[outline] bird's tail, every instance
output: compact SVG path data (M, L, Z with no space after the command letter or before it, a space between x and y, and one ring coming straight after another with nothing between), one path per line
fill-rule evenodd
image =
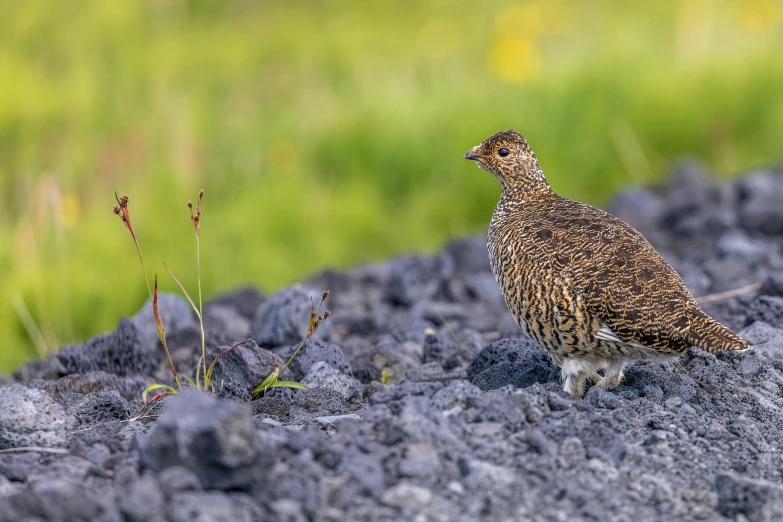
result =
M701 311L698 315L692 319L688 339L693 345L713 354L720 351L744 351L752 348L749 344L737 335L705 313Z

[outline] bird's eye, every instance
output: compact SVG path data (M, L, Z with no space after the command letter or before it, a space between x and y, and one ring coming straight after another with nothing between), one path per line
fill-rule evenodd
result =
M498 150L498 155L502 157L508 156L510 152L509 149L505 148L502 148Z

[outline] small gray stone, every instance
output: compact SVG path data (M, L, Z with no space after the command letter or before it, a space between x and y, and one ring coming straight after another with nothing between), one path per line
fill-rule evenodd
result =
M158 476L163 491L170 496L177 492L186 491L198 491L202 490L202 486L199 477L191 470L181 466L173 466L161 470Z
M103 390L85 395L77 394L73 394L68 397L66 410L75 417L80 425L88 425L117 420L125 420L129 418L129 412L127 404L116 390Z
M168 519L172 522L255 522L268 519L264 510L253 498L244 493L224 493L216 491L205 491L203 492L181 492L173 495L168 505Z
M615 409L621 406L624 400L620 396L597 387L593 387L588 392L584 398L590 402L590 404L597 408Z
M361 397L362 392L360 383L354 379L343 374L330 366L324 362L316 362L310 369L302 383L311 388L329 388L339 393L347 401Z
M783 189L783 177L780 173L763 172L745 177L738 182L741 203L739 211L740 220L745 229L752 232L761 231L770 235L783 233Z
M783 518L783 486L766 481L750 479L729 473L719 473L716 477L715 484L718 497L718 509L721 514L727 517L736 517L743 514L750 522L772 522Z
M0 388L0 445L0 449L31 446L52 447L62 447L67 444L70 430L75 426L75 419L70 415L44 391L28 388L21 384L13 384Z
M664 406L669 410L672 410L680 406L685 402L679 397L671 397L664 402Z
M751 303L746 322L747 326L755 321L762 321L776 328L783 328L783 297L773 296L761 295Z
M647 397L654 398L658 400L662 400L664 395L662 390L659 386L655 385L645 385L642 390L642 396Z
M312 420L322 427L329 427L341 422L346 421L361 421L361 417L356 414L346 414L344 415L336 415L316 417Z
M163 350L158 350L156 342L145 341L143 332L139 329L133 321L123 318L114 332L97 336L81 345L71 345L61 348L56 356L67 372L71 374L80 374L101 371L120 376L149 375L153 374L163 356Z
M406 482L402 482L388 489L382 496L381 501L388 505L409 510L419 511L427 507L433 496L432 492L428 489Z
M144 475L121 487L117 494L117 502L121 511L127 522L164 522L164 499L160 485L153 475L146 472Z
M558 454L563 460L564 464L568 467L572 467L582 462L586 459L586 452L583 442L577 437L567 437L560 445L558 449Z
M339 346L326 342L310 338L299 352L291 364L292 369L298 378L303 378L316 362L325 362L342 373L351 376L352 370L351 365L343 351ZM300 344L296 344L289 349L285 355L286 361L294 353Z
M256 447L250 408L246 405L233 402L218 400L205 393L189 389L184 389L165 402L162 414L148 434L138 437L142 463L145 467L157 471L173 466L181 466L194 471L206 489L235 489L248 487L258 481L266 468L270 466L275 457L260 453Z
M296 501L289 499L280 499L271 504L270 509L274 516L274 520L278 520L288 522L307 522L308 520L301 507Z
M211 305L204 309L204 320L206 332L213 332L218 331L224 338L239 341L250 337L250 321L235 309L226 305Z
M177 294L160 292L158 296L158 308L166 333L170 334L187 327L199 327L198 323L188 302ZM140 341L147 346L158 347L159 340L151 302L147 299L145 304L130 320L139 333Z
M295 285L281 290L273 295L259 306L251 324L251 334L255 335L258 345L266 347L273 347L296 344L302 341L306 335L310 317L311 305L317 306L322 297L322 292L317 290L299 285ZM327 319L314 335L313 339L323 338L328 333L331 322Z
M737 373L740 375L748 378L758 376L763 370L763 366L756 353L747 353L742 356L736 368Z
M437 409L443 411L448 410L456 406L460 406L465 407L468 399L472 397L477 397L481 395L481 390L467 381L455 380L450 382L443 388L437 391L430 400L430 404Z
M258 346L254 341L248 341L222 356L215 365L212 379L219 397L236 399L244 402L250 400L252 391L269 375L277 369L278 365L282 367L286 363L280 356ZM208 366L222 352L229 348L227 345L213 349L207 356ZM280 378L284 380L293 380L293 374L287 369Z

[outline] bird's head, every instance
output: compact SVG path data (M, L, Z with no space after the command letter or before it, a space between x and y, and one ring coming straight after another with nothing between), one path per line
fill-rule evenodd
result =
M549 187L538 161L534 153L520 133L514 130L505 130L497 133L471 149L464 155L465 159L476 161L478 167L491 173L497 178L504 190L520 189L525 190L531 190Z

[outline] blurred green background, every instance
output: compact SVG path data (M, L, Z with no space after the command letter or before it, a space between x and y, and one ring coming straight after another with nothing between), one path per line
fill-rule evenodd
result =
M131 213L149 271L159 271L163 290L177 290L161 265L165 259L185 285L195 292L195 243L185 203L206 188L202 226L203 283L207 296L249 282L269 292L327 266L352 266L408 251L432 251L454 236L484 232L499 192L495 179L462 160L463 152L498 130L514 127L526 134L554 187L563 194L599 205L622 186L662 180L670 161L683 154L700 158L721 175L776 163L783 155L783 0L699 0L642 2L539 0L491 3L465 0L377 2L358 0L310 1L70 1L0 1L0 370L8 371L30 357L114 328L121 316L134 313L147 297L131 238L112 211L114 190L130 195Z

